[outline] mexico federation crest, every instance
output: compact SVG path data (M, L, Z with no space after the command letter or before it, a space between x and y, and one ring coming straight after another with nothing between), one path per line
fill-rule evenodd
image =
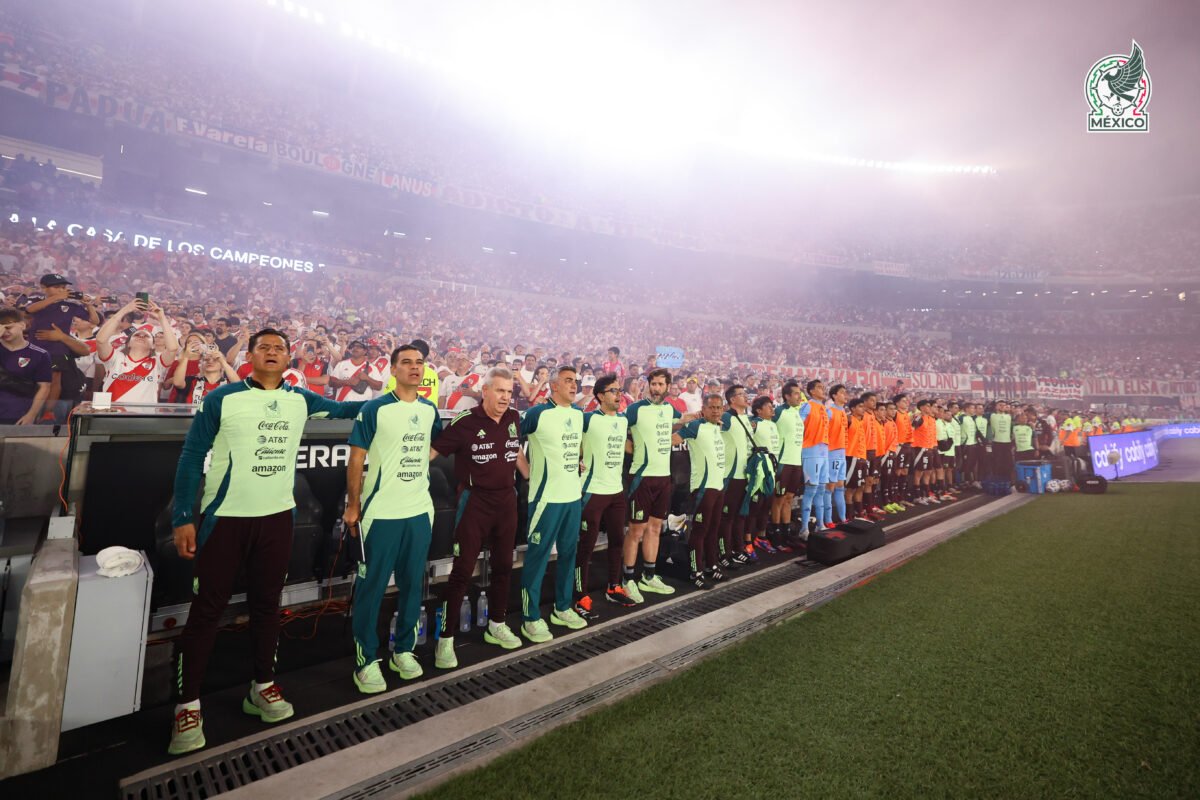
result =
M420 422L418 414L414 414L409 418L410 427L414 428L419 427Z
M1133 40L1130 55L1112 54L1099 59L1090 69L1085 80L1085 95L1091 108L1088 115L1087 128L1089 132L1147 132L1150 124L1146 108L1151 96L1151 79L1146 69L1143 49Z
M264 413L267 418L280 418L281 414L277 400L270 400L264 407Z
M515 423L511 423L508 427L508 435L511 437L517 437L517 428Z

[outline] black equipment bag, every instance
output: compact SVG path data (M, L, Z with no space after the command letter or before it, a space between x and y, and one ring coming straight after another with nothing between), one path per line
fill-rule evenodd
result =
M826 565L833 565L882 546L886 542L882 526L874 522L847 521L832 529L821 530L810 535L807 541L807 559Z

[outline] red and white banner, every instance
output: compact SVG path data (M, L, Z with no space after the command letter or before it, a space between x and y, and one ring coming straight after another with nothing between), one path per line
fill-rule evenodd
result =
M1083 400L1083 382L1079 380L1069 379L1036 378L1034 394L1038 398L1048 400Z
M1127 378L1091 378L1083 380L1083 394L1087 396L1112 397L1148 397L1152 396L1173 397L1200 393L1200 381L1187 380L1177 381L1146 379L1128 379Z
M861 370L811 366L775 365L741 362L736 367L760 373L768 373L782 377L799 377L809 379L820 379L828 385L842 383L852 386L876 389L893 389L898 381L903 381L903 391L919 391L966 394L972 390L971 376L966 374L859 369Z

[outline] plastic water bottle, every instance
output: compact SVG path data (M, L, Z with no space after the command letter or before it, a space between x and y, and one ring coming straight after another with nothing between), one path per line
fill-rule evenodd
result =
M393 653L395 652L396 632L398 621L398 612L394 612L393 615L390 627L389 642L389 652Z
M468 632L471 628L471 620L472 616L471 609L471 605L468 598L464 596L460 606L460 617L459 632Z
M441 638L443 611L442 604L438 604L435 614L435 621L433 633L433 639L436 641Z
M489 621L488 614L488 601L486 592L481 592L477 601L476 610L476 625L482 628L487 626Z
M428 616L425 606L423 604L420 608L416 644L420 645L425 643L427 638Z

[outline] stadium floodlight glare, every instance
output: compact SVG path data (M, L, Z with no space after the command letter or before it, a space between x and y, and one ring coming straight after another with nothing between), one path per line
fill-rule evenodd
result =
M273 203L269 201L261 201L264 206L270 207L274 204Z
M312 213L313 216L322 217L328 217L330 212L319 210L313 210Z
M207 196L207 191L196 188L189 187L185 187L184 190L185 192L194 194L202 196Z
M102 176L61 167L56 167L57 171L78 175L98 180L102 180Z
M486 246L482 246L482 251L490 253L494 252L494 248Z
M517 252L515 251L509 251L509 255L512 256L518 255L517 254Z

